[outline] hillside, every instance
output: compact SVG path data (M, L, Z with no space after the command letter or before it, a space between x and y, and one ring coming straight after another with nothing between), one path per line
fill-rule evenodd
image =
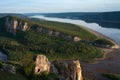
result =
M79 19L83 20L87 22L95 22L102 26L102 27L113 28L119 28L120 30L119 24L120 26L120 12L119 11L117 12L87 12L89 13L85 12L76 12L70 13L72 12L68 13L54 13L44 14L46 13L42 14L35 13L31 14L33 13L29 14L25 14L29 16L36 15L44 15L50 17L55 17L64 18Z
M81 42L74 42L74 37L79 36L77 37L83 40L92 40L97 39L96 36L85 30L76 26L76 25L69 24L63 23L54 22L44 21L38 21L26 20L21 18L9 16L8 16L0 19L1 24L0 25L0 44L1 50L7 54L9 60L18 61L24 56L22 55L28 52L36 54L40 53L45 54L52 60L57 59L72 59L81 58L82 60L82 56L85 59L92 59L98 56L99 58L101 54L101 51L100 50L85 43ZM8 20L6 23L6 18ZM8 25L6 27L5 23L6 24ZM17 57L20 56L22 57ZM98 53L99 51L100 53Z
M34 69L34 62L35 58L38 54L42 54L46 55L51 62L55 64L57 64L55 66L60 73L56 73L63 76L66 78L67 77L62 74L66 74L66 71L69 71L68 75L69 74L73 75L71 73L71 68L73 69L72 71L76 73L74 60L78 59L77 63L80 60L85 62L89 62L93 60L93 59L100 58L103 56L103 52L101 49L90 44L88 43L91 42L95 42L95 44L110 45L114 45L110 42L108 41L103 39L99 39L99 37L98 37L79 26L71 24L65 23L54 22L36 19L23 18L15 16L6 16L1 18L0 19L0 51L1 51L7 55L8 59L7 63L10 68L11 64L14 72L14 65L16 68L16 74L14 75L10 74L7 72L1 71L0 73L8 75L7 76L6 80L17 79L19 80L19 77L21 77L21 79L28 80L38 80L39 78L44 80L48 80L48 77L56 78L53 80L57 80L55 79L58 78L58 75L54 74L45 75L41 76L36 76L33 71ZM4 65L3 62L0 62L0 69ZM61 74L61 70L63 71L64 69L64 73ZM3 79L3 76L0 76L0 79ZM67 69L66 65L70 66ZM70 78L70 75L66 76ZM39 72L39 69L36 71ZM62 60L60 61L56 61L58 60ZM59 63L60 66L58 66ZM80 63L79 66L80 68Z

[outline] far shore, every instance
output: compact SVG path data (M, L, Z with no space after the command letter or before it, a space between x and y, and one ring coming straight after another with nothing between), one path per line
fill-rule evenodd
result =
M104 56L101 58L99 60L107 57L106 56L106 55L111 52L117 50L115 49L119 49L120 47L119 45L118 47L118 44L112 39L106 36L101 33L98 32L94 30L89 28L82 25L77 25L79 24L70 23L76 25L90 32L91 33L92 33L98 37L99 38L103 38L108 40L115 44L115 46L112 50L112 48L108 49L104 48L100 48L104 51ZM45 19L43 20L51 21L53 20L49 20ZM60 21L56 21L54 22L58 22ZM38 19L40 19L39 17ZM64 21L64 23L65 23L65 22Z
M116 45L118 44L112 39L104 35L103 34L96 31L87 27L81 25L77 25L88 31L91 33L92 33L97 36L97 37L106 39L110 41Z
M84 29L90 32L91 33L95 34L98 38L103 38L108 40L112 42L112 44L113 42L115 46L118 46L118 44L112 39L96 31L81 25L77 25ZM111 49L101 48L104 52L103 57L102 58L96 59L94 60L100 60L105 59L107 54L108 54L115 51L116 50L120 48L120 45L119 48L114 49L110 48Z

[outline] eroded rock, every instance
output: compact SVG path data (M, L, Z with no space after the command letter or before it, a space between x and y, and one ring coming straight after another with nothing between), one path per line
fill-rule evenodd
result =
M45 72L48 74L52 74L50 73L55 74L57 75L59 79L57 80L83 80L82 77L82 72L79 60L70 60L56 61L51 61L50 63L45 55L37 55L35 62L35 74L40 75L44 73ZM55 80L55 79L50 77L51 79L49 80Z
M78 42L82 39L77 36L74 36L67 34L57 31L53 30L50 30L46 28L38 27L36 31L42 33L46 34L46 35L58 37L63 39L73 41Z
M54 70L51 70L51 73L54 73L57 74L58 73L60 79L59 80L82 80L82 70L81 69L80 63L79 60L69 60L69 61L53 61L53 62L51 62L52 65L54 65L55 68L53 68ZM55 71L54 70L55 70ZM57 72L56 71L57 71Z
M120 49L120 46L119 45L115 45L110 48L112 49Z
M5 62L2 66L2 67L1 71L10 72L8 73L15 74L16 72L15 66L9 64L5 64Z
M74 39L75 42L77 42L81 40L79 37L75 36Z
M47 57L44 55L37 55L35 62L35 74L40 75L45 72L45 73L49 73L50 69L50 64Z
M19 30L24 31L28 30L30 26L29 26L27 22L21 21L18 20L13 18L7 17L6 18L5 24L7 32L9 32L15 35L16 33L17 28Z

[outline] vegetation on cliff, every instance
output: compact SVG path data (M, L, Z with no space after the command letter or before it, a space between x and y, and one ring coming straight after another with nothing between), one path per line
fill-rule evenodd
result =
M101 75L111 80L120 80L120 75L116 74L108 73L104 73Z
M36 31L38 27L44 27L49 29L53 29L58 31L72 35L76 35L80 37L82 39L90 40L98 38L93 34L83 29L78 27L78 26L66 23L51 22L47 21L38 21L26 20L30 23L31 21L31 26L30 30L23 32L19 30L16 31L16 36L14 36L6 31L5 27L2 23L0 26L0 27L2 30L0 32L0 44L1 50L7 54L8 55L8 59L14 61L21 61L21 60L26 52L34 53L34 55L39 53L46 54L50 60L61 59L93 59L97 57L101 57L102 55L102 51L99 49L88 45L88 44L80 42L75 42L67 40L57 37L49 36L45 34L41 33L40 33ZM11 17L9 18L13 18L21 20L21 19L15 17ZM21 21L25 21L24 19Z
M104 39L98 39L94 41L94 43L102 45L106 45L113 46L114 45L111 41Z
M0 19L0 50L5 53L7 54L9 63L14 65L17 66L18 70L18 75L21 74L25 75L29 80L32 76L32 79L35 78L34 80L37 80L37 76L33 75L33 69L34 63L33 58L38 54L45 54L51 61L54 60L79 59L83 61L88 61L93 60L93 59L102 57L102 53L104 52L100 49L83 42L82 41L76 42L69 40L64 39L57 36L51 36L44 34L46 33L37 32L37 29L40 28L44 28L48 30L51 30L60 32L60 33L79 37L83 40L87 40L89 41L98 39L95 35L81 28L76 25L65 23L54 22L41 20L25 19L20 18L16 17L10 17L8 18L19 20L25 22L27 22L31 26L29 30L25 31L22 31L18 29L16 31L16 35L11 34L11 33L6 31L5 20L6 17ZM16 75L13 76L17 76L17 73ZM53 74L52 76L54 76Z

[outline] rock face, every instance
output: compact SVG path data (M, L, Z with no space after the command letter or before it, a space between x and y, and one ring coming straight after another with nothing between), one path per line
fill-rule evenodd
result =
M77 42L81 40L79 37L75 36L74 39L75 42Z
M82 80L82 72L79 60L71 60L67 61L54 61L50 63L54 65L54 69L52 65L52 67L50 72L53 73L60 75L59 76L59 80Z
M6 27L7 32L9 32L15 35L16 34L16 30L18 30L25 31L29 29L30 27L27 22L26 22L12 18L8 17L6 17L5 25Z
M9 64L5 64L5 62L2 66L2 67L1 71L5 71L11 73L11 74L15 74L16 72L16 70L14 66Z
M4 21L5 23L4 24L6 28L6 31L12 33L14 35L16 35L16 31L18 30L22 31L26 31L30 29L31 25L28 23L29 22L18 18L15 18L11 16L7 16L7 18L6 16ZM45 34L49 36L51 36L58 37L63 39L73 41L78 42L82 39L80 37L73 35L75 36L68 34L67 34L63 32L57 31L53 29L49 29L44 27L40 27L40 26L36 28L36 32Z
M46 56L42 55L37 55L35 63L35 74L40 75L45 72L45 73L49 73L50 68L50 64Z
M6 16L8 17L5 17L4 23L5 21L4 26L6 27L6 31L12 33L14 35L16 35L16 31L18 30L22 31L26 31L29 30L32 25L29 24L28 21L23 20L18 18L15 18L11 16ZM78 42L81 40L80 37L73 35L75 36L68 34L67 34L63 32L57 31L53 29L49 29L44 27L40 27L40 26L36 28L36 32L45 34L49 36L52 36L61 38L67 40Z
M38 27L37 30L37 32L43 33L50 36L53 36L65 39L66 40L68 40L78 42L81 40L78 36L74 36L67 34L57 31L53 30L50 30L46 28Z
M120 49L120 46L119 45L115 45L110 48L112 49Z
M50 73L55 74L59 76L59 79L57 80L83 80L82 77L82 72L79 60L69 60L59 61L55 61L49 62L47 58L45 58L47 57L43 55L39 55L36 57L35 66L35 74L40 75L44 72L46 72L50 74ZM52 80L56 80L54 79L49 79Z

